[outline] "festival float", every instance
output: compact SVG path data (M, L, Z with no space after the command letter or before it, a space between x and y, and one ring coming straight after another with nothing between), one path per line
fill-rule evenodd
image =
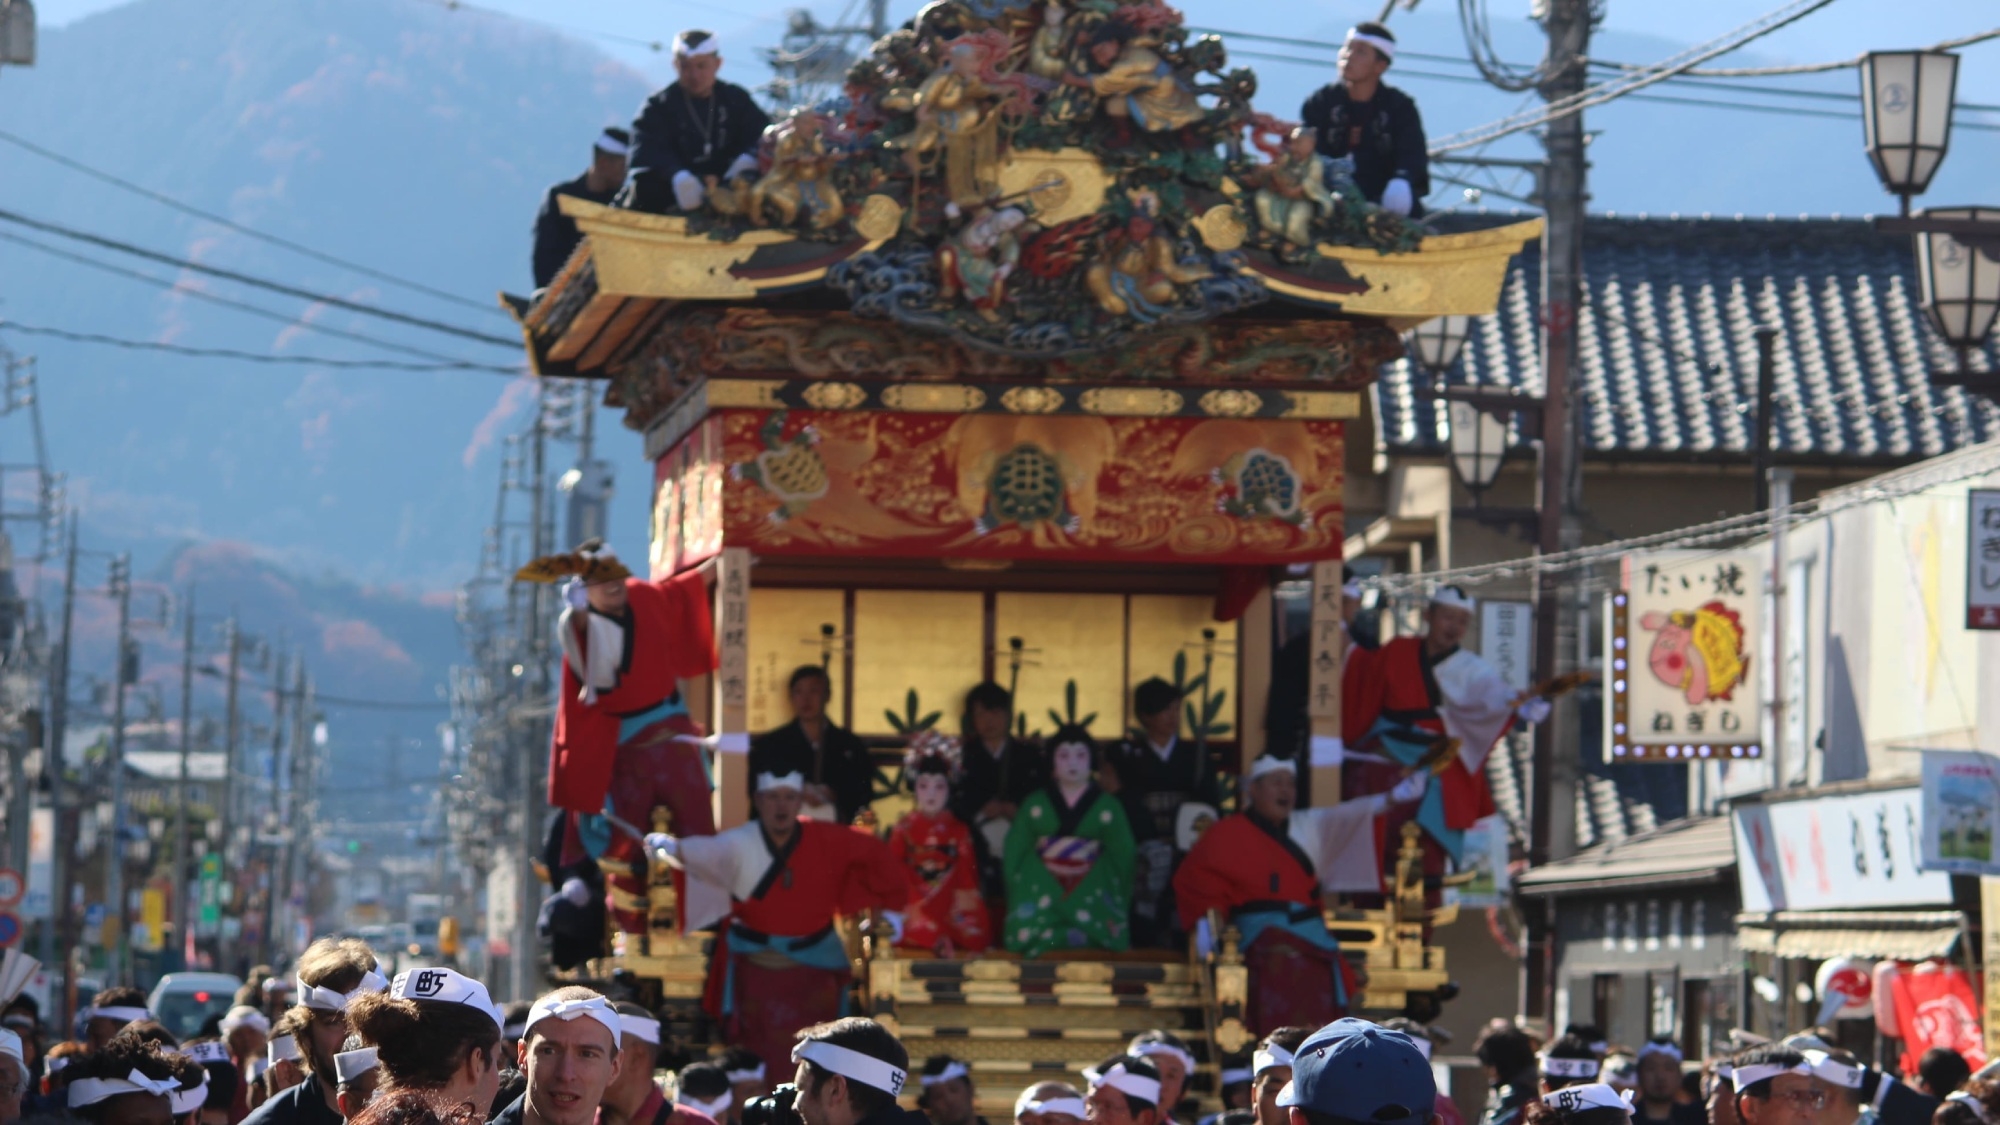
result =
M1373 205L1314 153L1312 135L1251 107L1257 79L1160 2L940 0L854 65L836 103L786 112L766 132L755 171L709 187L700 210L656 215L563 199L586 239L547 289L510 302L539 376L601 379L655 466L649 565L655 578L701 570L712 595L720 669L687 692L696 717L715 733L716 824L744 821L747 736L786 722L785 678L794 665L822 663L832 680L832 718L881 746L883 824L892 821L895 766L913 729L952 723L967 686L990 679L1011 687L1022 734L1093 719L1099 740L1126 733L1131 685L1158 675L1186 689L1184 736L1216 749L1231 772L1253 752L1272 663L1271 576L1312 573L1319 605L1338 604L1346 435L1379 365L1401 356L1400 333L1432 317L1493 312L1510 256L1541 233L1538 220L1446 234ZM1072 1076L1148 1026L1175 1029L1202 1043L1196 1090L1213 1100L1218 1062L1246 1053L1245 974L1234 931L1219 922L1212 943L1186 952L919 955L855 934L856 1007L895 1026L916 1058L940 1050L971 1060L986 1109L1000 1109L1030 1076ZM1364 1012L1433 1016L1449 976L1428 932L1453 914L1428 902L1407 838L1378 908L1327 907L1346 956L1365 967ZM649 914L647 934L622 934L586 977L620 976L671 1013L678 1036L699 1045L711 1033L697 1014L709 937L680 931L674 880L656 863L647 897L613 904ZM1338 719L1338 678L1315 670L1314 721ZM1337 792L1336 770L1314 770L1314 793Z

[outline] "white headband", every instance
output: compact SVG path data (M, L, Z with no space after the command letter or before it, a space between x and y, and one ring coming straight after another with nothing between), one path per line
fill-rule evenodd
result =
M342 1084L349 1083L379 1066L379 1048L371 1046L336 1054L334 1060L337 1081Z
M1087 1106L1083 1098L1061 1097L1038 1102L1027 1102L1017 1103L1016 1112L1017 1119L1025 1113L1050 1114L1062 1114L1071 1116L1081 1120L1087 1116Z
M1749 1087L1784 1074L1796 1074L1808 1077L1813 1076L1813 1069L1810 1063L1803 1062L1795 1065L1788 1065L1773 1063L1756 1063L1736 1066L1734 1073L1735 1088L1740 1092L1746 1092Z
M622 1044L622 1028L618 1013L604 997L595 995L585 999L558 1000L548 997L538 1000L532 1008L525 1025L524 1036L531 1034L534 1027L542 1021L552 1018L568 1022L581 1018L592 1019L608 1029L615 1049Z
M1297 767L1293 761L1265 755L1253 760L1248 779L1253 781L1272 773L1283 772L1297 776Z
M143 1093L166 1097L178 1088L179 1084L175 1078L151 1079L135 1068L125 1079L109 1078L88 1078L74 1080L67 1085L67 1104L72 1109L96 1104L112 1097L128 1093Z
M751 1082L763 1082L766 1078L767 1071L764 1063L759 1062L757 1066L749 1069L726 1071L725 1075L732 1084Z
M214 1063L218 1064L233 1063L224 1044L219 1041L210 1041L188 1045L181 1052L198 1063L207 1064Z
M875 1057L821 1040L804 1040L794 1047L791 1058L795 1063L803 1059L811 1062L834 1074L895 1095L901 1094L907 1079L907 1072Z
M685 37L686 33L681 33L675 37L672 49L672 57L679 58L688 56L711 55L719 53L719 38L712 33L698 45L689 45Z
M713 1101L706 1102L685 1094L678 1095L676 1099L677 1104L684 1105L704 1114L718 1122L724 1121L727 1111L733 1106L733 1092L725 1090Z
M1349 43L1359 42L1368 44L1383 53L1388 59L1393 60L1396 53L1396 46L1394 41L1382 36L1362 32L1357 28L1349 28L1345 41Z
M219 1025L220 1033L226 1037L239 1028L250 1027L268 1036L271 1029L270 1020L263 1013L252 1007L246 1006L238 1006L229 1011Z
M192 1089L177 1089L170 1094L170 1112L177 1117L193 1112L203 1107L207 1099L210 1086L205 1073L202 1082Z
M371 970L366 973L355 989L343 994L330 989L310 985L301 977L295 978L300 1003L311 1009L327 1011L344 1011L350 1002L365 994L383 991L389 987L390 982L378 972Z
M618 1017L623 1035L632 1037L656 1046L660 1043L661 1034L659 1021L652 1017L619 1013Z
M1543 1056L1541 1060L1541 1069L1543 1074L1549 1077L1570 1079L1577 1078L1593 1078L1599 1075L1601 1068L1599 1060Z
M72 1060L71 1056L66 1055L46 1058L44 1063L45 1075L52 1075L66 1068Z
M1572 1113L1598 1109L1617 1109L1630 1114L1632 1107L1611 1087L1601 1082L1563 1088L1541 1096L1543 1102L1557 1109Z
M1288 1068L1293 1066L1294 1058L1292 1052L1277 1044L1270 1044L1254 1052L1252 1066L1253 1076L1260 1075L1268 1070L1283 1067Z
M935 1075L925 1074L920 1076L920 1085L926 1089L958 1079L970 1077L970 1071L963 1062L953 1060L939 1073Z
M787 788L802 792L804 788L804 779L801 771L793 771L785 774L762 773L758 775L756 791L760 793L769 790Z
M1157 1105L1161 1095L1161 1084L1159 1080L1129 1072L1121 1061L1102 1072L1085 1071L1085 1077L1089 1079L1094 1087L1110 1087L1135 1098Z
M607 132L601 132L593 144L595 148L610 155L622 156L629 155L630 145L612 136Z
M1185 1072L1191 1074L1196 1070L1197 1064L1191 1053L1184 1049L1165 1042L1150 1042L1135 1046L1130 1053L1143 1057L1167 1056L1177 1058L1182 1064Z
M18 1034L10 1030L0 1029L0 1055L10 1056L21 1062L25 1063L22 1040Z
M1981 1122L1991 1121L1984 1106L1977 1097L1963 1090L1956 1090L1945 1096L1944 1100L1948 1102L1954 1102L1962 1104L1969 1108Z
M1440 586L1430 596L1430 604L1434 606L1445 606L1457 608L1470 612L1476 609L1477 603L1475 599L1456 586Z
M393 999L419 1000L462 1004L490 1016L497 1028L502 1025L505 1016L492 1001L486 987L480 982L447 968L419 968L400 972L388 991Z
M1649 1040L1639 1048L1637 1058L1642 1061L1652 1055L1665 1055L1674 1059L1677 1064L1683 1060L1682 1052L1678 1047L1670 1043L1661 1043Z
M1226 1086L1251 1082L1254 1074L1250 1068L1229 1068L1221 1070L1219 1079L1221 1085Z
M1834 1085L1849 1089L1859 1089L1863 1083L1864 1073L1862 1068L1843 1063L1820 1051L1804 1052L1815 1077Z
M267 1065L282 1061L301 1059L300 1050L293 1035L288 1034L271 1038L267 1044Z
M107 1006L105 1007L92 1007L87 1014L87 1019L113 1019L128 1023L152 1019L152 1014L147 1008L126 1006Z

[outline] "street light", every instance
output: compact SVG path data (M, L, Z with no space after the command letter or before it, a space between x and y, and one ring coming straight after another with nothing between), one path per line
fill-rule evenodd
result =
M1902 215L1908 216L1910 198L1925 191L1946 153L1951 125L1958 57L1948 52L1928 51L1870 52L1860 65L1865 141L1869 156L1886 189L1900 198Z
M1432 318L1413 328L1407 335L1407 349L1415 355L1419 364L1439 382L1443 382L1447 373L1456 363L1468 337L1471 317L1460 315L1447 315Z
M30 0L0 0L0 65L31 66L35 64L36 44L36 18L34 8Z
M1947 231L1930 231L1916 235L1920 272L1922 305L1933 328L1958 354L1960 374L1968 372L1968 355L1972 350L1983 346L2000 312L2000 262L1990 241L1976 249ZM1984 223L2000 222L2000 208L1962 207L1924 210L1918 217L1923 220L1956 220Z
M1506 455L1507 424L1501 418L1470 401L1453 400L1448 403L1449 443L1453 465L1462 482L1478 498L1494 481Z

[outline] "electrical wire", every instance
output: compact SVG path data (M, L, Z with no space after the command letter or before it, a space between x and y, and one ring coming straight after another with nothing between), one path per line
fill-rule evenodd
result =
M155 341L143 341L27 324L17 321L0 319L0 332L9 331L82 343L99 344L133 350L155 351L192 357L228 359L275 365L291 365L346 369L371 369L413 372L480 371L516 376L523 374L523 370L466 362L418 363L388 360L368 360L265 354L228 349L191 347Z
M1867 58L1865 53L1848 59L1810 64L1739 68L1699 68L1682 72L1691 77L1716 78L1766 77L1828 72L1857 67ZM1932 52L1948 50L2000 38L2000 27L1938 43L1922 50ZM1591 64L1635 72L1646 68L1636 64L1628 64L1599 60L1589 60Z
M86 164L0 129L0 140L57 164L192 216L266 243L408 290L494 315L506 315L498 307L441 290L314 249L278 236L268 234Z
M193 298L315 333L346 339L399 353L437 361L454 362L454 357L366 335L315 323L284 313L182 285L174 280L155 276L70 252L0 230L0 240L20 245L110 274L147 283L179 295Z
M0 220L179 268L218 277L371 316L514 350L521 348L520 340L485 333L434 320L308 290L154 251L125 242L0 209Z
M1488 19L1486 0L1458 0L1461 28L1472 64L1487 83L1503 91L1519 93L1537 89L1553 78L1547 59L1526 71L1501 59L1493 44Z

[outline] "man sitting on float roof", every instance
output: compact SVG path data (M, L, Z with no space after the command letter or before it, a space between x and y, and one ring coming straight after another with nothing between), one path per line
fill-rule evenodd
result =
M1354 182L1366 198L1399 215L1422 215L1421 199L1430 192L1427 145L1420 112L1410 95L1380 81L1393 62L1397 46L1393 33L1381 23L1363 22L1350 29L1338 57L1341 78L1312 94L1301 108L1301 123L1317 131L1319 154L1333 159L1352 157Z
M1375 892L1381 885L1383 861L1377 846L1376 816L1393 804L1409 804L1423 796L1429 774L1419 771L1395 785L1389 793L1359 797L1326 808L1296 809L1296 768L1293 761L1264 756L1252 764L1246 789L1247 809L1218 821L1199 838L1176 872L1174 890L1183 925L1191 930L1212 910L1237 927L1252 986L1245 1015L1248 1026L1322 1025L1346 1013L1356 984L1323 918L1322 891Z
M886 843L867 833L800 817L803 777L765 773L757 779L754 820L714 836L648 835L647 849L687 873L690 886L682 925L690 932L728 917L728 924L719 928L703 1002L710 1016L722 1022L728 1042L770 1059L787 1057L797 1028L840 1017L851 973L845 949L833 926L835 915L857 916L874 909L900 910L908 899L908 876ZM726 893L734 909L712 909L704 905L719 900ZM697 883L711 892L697 895Z
M724 180L757 172L757 147L770 120L745 88L717 79L722 60L717 37L710 31L690 29L676 35L671 52L678 80L646 100L632 126L631 180L620 200L625 207L646 212L693 211L703 206L709 179Z

